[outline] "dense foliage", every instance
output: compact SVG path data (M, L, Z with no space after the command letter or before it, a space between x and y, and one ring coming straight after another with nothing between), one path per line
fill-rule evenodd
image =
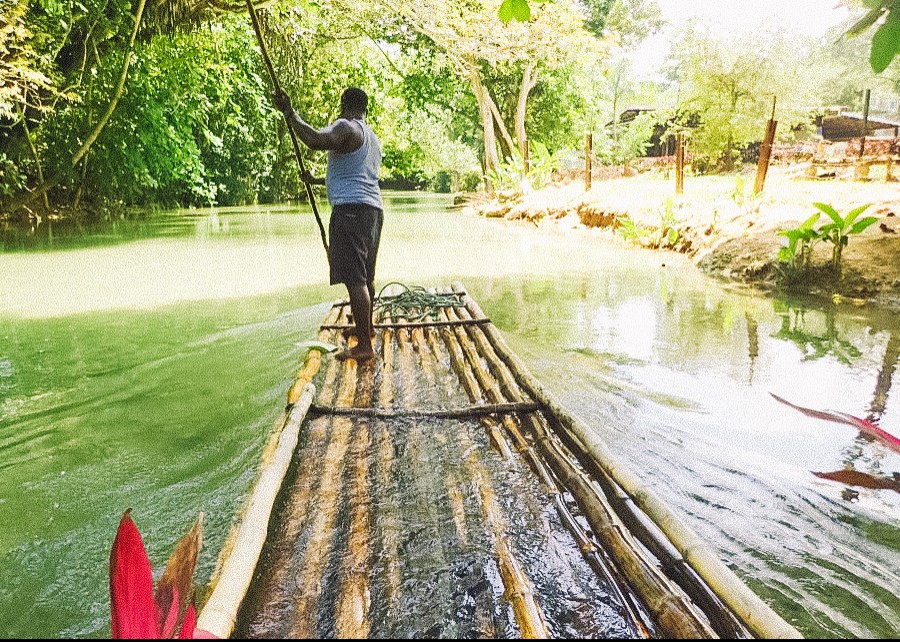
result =
M722 42L696 26L686 31L673 50L669 83L636 83L623 54L663 24L655 0L590 0L531 3L518 0L285 0L264 4L264 32L281 81L301 115L320 127L335 118L340 92L349 84L364 87L371 96L370 120L384 144L384 179L391 186L463 191L492 184L481 177L524 166L525 155L540 156L542 166L577 156L586 132L593 132L599 161L620 164L640 155L659 128L691 128L693 149L716 165L729 166L741 148L758 139L774 93L778 93L780 136L793 136L808 126L811 110L822 104L847 101L873 82L868 46L881 47L883 38L801 45L790 34L769 34L767 42ZM0 0L0 214L29 216L68 206L90 210L116 205L224 205L282 200L303 193L285 127L270 101L270 85L252 29L240 2L163 0ZM618 117L633 103L651 103L660 111L623 126ZM894 25L893 5L883 7L868 28L882 34ZM895 63L874 80L887 92L898 92ZM322 155L308 154L308 165L319 175L325 167ZM826 62L810 73L807 56Z

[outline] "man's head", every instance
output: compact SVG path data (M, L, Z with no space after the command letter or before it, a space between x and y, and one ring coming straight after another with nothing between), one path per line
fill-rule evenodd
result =
M341 97L341 112L344 117L363 117L366 115L368 106L368 96L363 90L355 87L346 88Z

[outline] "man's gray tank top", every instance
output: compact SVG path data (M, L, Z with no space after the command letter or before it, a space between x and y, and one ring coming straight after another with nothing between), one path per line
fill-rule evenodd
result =
M356 150L346 154L333 151L328 152L326 183L328 197L332 206L351 204L365 204L380 208L384 208L378 182L378 178L382 157L382 153L379 141L370 127L362 121L353 119L347 121L362 128L363 136L363 144Z

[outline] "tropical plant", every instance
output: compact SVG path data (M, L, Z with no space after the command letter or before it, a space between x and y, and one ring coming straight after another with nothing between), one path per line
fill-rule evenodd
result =
M649 234L649 230L636 224L633 219L627 217L617 218L618 230L623 239L637 243L640 243L640 239L647 237Z
M819 232L812 227L821 219L821 214L816 213L805 221L799 226L795 228L778 232L779 235L786 238L787 245L781 248L778 253L778 260L794 271L808 269L810 264L812 248L816 241L821 239Z
M513 156L504 160L495 168L489 169L486 173L486 177L488 182L494 190L520 190L522 185L524 166L521 157L515 151Z
M674 200L670 197L664 201L662 208L659 211L660 220L659 233L659 243L661 247L673 247L678 241L680 237L680 232L676 215L676 205Z
M486 175L493 188L499 190L520 190L525 182L530 188L538 189L546 185L553 173L559 166L559 159L558 154L554 154L544 145L535 141L531 146L532 153L529 158L529 170L525 172L523 159L517 150L513 150L512 156L501 162L498 168L489 170Z
M196 612L193 599L193 577L202 540L202 512L193 526L178 543L154 589L152 569L140 534L131 517L129 508L122 516L110 555L111 638L116 639L152 639L210 637L196 629Z
M869 203L851 210L844 218L831 205L819 202L812 204L828 216L833 222L823 226L817 231L820 236L833 244L832 266L835 273L840 279L842 250L848 244L850 235L859 234L878 220L877 217L869 216L856 220L870 205Z

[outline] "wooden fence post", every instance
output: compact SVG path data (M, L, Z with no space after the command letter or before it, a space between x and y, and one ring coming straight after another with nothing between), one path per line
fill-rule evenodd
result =
M774 120L775 108L777 97L773 97L772 115L767 123L763 141L760 148L760 152L754 188L754 194L760 194L763 190L770 160L773 142L777 125L777 121Z
M859 158L862 158L864 154L867 129L869 112L871 90L866 88L864 96L864 108L862 126Z
M585 191L590 191L592 184L592 134L588 133L586 136L585 155L585 173L584 177L585 187Z
M675 163L676 165L676 194L680 195L683 194L684 174L684 137L682 132L678 132L676 136Z

